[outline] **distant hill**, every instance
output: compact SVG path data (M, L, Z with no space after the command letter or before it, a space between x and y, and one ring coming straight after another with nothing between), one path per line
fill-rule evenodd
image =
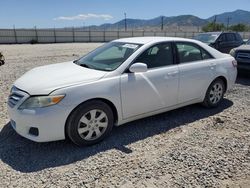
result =
M168 17L164 16L160 16L152 19L145 20L147 19L133 19L129 18L126 20L127 22L127 27L128 29L149 28L159 27L161 26L162 18L163 17L163 19L164 27L169 26L188 26L201 27L205 25L209 22L210 22L214 21L215 17L215 15L210 17L207 19L203 19L193 15L181 15L179 16ZM229 25L241 23L250 25L250 13L249 11L241 10L237 10L232 12L227 12L220 14L216 15L216 22L218 23L222 23L226 25L227 23L228 17L229 19ZM111 23L103 24L99 26L91 26L92 29L117 29L124 28L125 20L124 19L112 24Z
M171 17L166 17L164 24L166 24L168 26L174 25L177 26L202 26L208 23L209 22L205 20L195 16L191 15L183 15L179 16Z
M127 27L130 28L136 28L155 27L160 27L162 21L162 17L163 17L163 20L164 26L202 26L208 23L206 20L202 19L192 15L182 15L180 16L168 17L162 16L157 17L152 19L147 20L139 19L127 19ZM105 24L98 26L96 26L100 29L115 29L119 28L124 27L125 21L124 19L120 21L113 24Z
M230 12L226 12L221 14L215 15L207 19L207 21L213 21L216 15L216 20L218 23L222 23L226 25L227 23L228 17L229 19L229 23L230 25L234 25L239 23L246 24L250 25L250 13L249 11L241 10L235 10L237 11Z

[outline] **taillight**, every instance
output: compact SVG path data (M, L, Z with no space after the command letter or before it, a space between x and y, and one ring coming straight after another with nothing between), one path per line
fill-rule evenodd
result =
M237 67L237 62L238 61L234 60L233 59L232 64L234 67Z

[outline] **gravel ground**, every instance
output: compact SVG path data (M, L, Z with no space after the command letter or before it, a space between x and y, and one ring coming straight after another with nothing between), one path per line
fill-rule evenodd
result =
M206 109L199 105L193 105L151 117L136 121L114 129L110 137L95 146L80 148L67 141L62 141L47 143L35 143L17 135L9 125L6 107L6 101L12 82L26 71L36 66L76 59L76 58L101 44L90 44L50 44L28 45L0 45L0 49L6 57L6 64L0 67L0 130L0 169L0 187L140 187L231 187L248 188L250 183L250 78L238 78L234 89L227 93L221 107L214 109Z

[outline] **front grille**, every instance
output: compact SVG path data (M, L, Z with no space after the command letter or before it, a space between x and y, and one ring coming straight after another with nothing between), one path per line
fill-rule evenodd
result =
M19 89L14 86L13 86L11 90L11 92L8 98L8 105L13 108L21 99L25 96L23 91Z
M250 60L250 52L238 52L236 58L236 59L249 60Z
M20 94L16 93L12 93L9 97L8 99L8 103L10 107L14 107L24 96Z

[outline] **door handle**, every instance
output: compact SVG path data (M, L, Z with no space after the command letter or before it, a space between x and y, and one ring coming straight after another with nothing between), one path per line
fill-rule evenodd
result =
M174 76L179 73L177 72L179 71L175 71L167 73L168 76Z

